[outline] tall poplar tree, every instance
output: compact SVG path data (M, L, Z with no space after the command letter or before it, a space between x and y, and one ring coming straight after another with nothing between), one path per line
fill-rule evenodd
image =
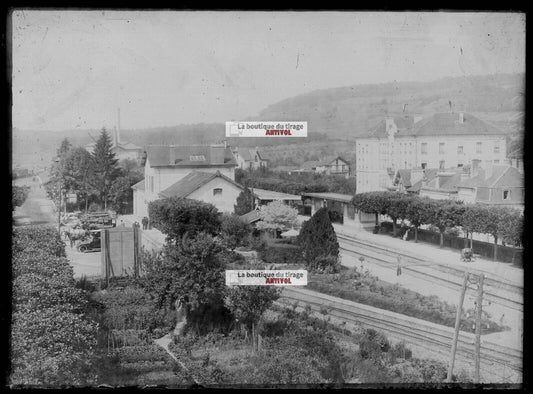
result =
M94 175L93 184L96 190L98 190L100 196L100 200L104 203L104 209L107 209L107 201L109 197L113 182L119 175L118 159L116 157L112 149L112 142L110 136L104 127L97 141L92 155L94 160Z

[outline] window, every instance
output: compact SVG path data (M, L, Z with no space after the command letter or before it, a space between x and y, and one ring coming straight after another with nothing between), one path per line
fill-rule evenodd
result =
M476 152L477 154L481 154L482 152L482 142L477 142L476 145Z
M503 200L509 200L510 198L510 191L508 190L503 190Z
M205 161L205 156L203 155L191 155L190 157L190 161Z
M421 146L421 154L427 154L427 145L429 144L425 143L422 143Z
M443 160L439 162L439 169L443 170L445 167L445 161Z
M214 189L213 190L213 194L214 196L218 195L222 195L222 188L216 188Z
M499 164L500 161L497 159L495 161L494 159L494 164Z
M460 168L461 167L463 167L463 165L464 164L460 163L456 166Z
M421 163L421 165L422 169L426 169L427 165L427 163Z
M500 143L499 141L495 141L494 144L494 152L495 154L499 154L500 152Z
M458 146L457 150L457 154L463 154L464 152L463 146Z
M445 143L439 143L439 154L444 154L445 152Z

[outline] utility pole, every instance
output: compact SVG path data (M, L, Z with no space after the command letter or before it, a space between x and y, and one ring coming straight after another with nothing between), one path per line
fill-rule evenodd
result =
M457 344L459 333L460 323L463 305L469 276L469 272L465 272L458 306L457 306L454 335L452 343L451 355L448 369L447 378L447 382L451 382L455 359L456 352L457 348Z
M476 307L476 315L475 338L475 370L474 383L480 383L480 351L481 329L482 306L483 290L484 274L481 274L478 279L478 289Z

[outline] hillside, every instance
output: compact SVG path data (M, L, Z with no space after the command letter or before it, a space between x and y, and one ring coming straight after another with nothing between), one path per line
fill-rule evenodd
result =
M308 120L309 129L318 132L326 132L337 137L355 137L364 135L368 129L376 124L388 114L399 114L407 103L406 112L423 115L449 111L449 101L451 101L454 111L465 110L493 123L507 133L519 131L522 121L517 114L524 111L524 95L525 89L524 74L500 74L488 76L476 76L460 78L446 78L431 82L406 82L360 85L315 91L287 99L269 106L253 119L264 120Z
M424 116L439 112L448 112L450 100L456 112L463 109L493 124L509 135L511 141L510 150L521 143L523 132L524 94L524 74L499 74L499 75L446 78L431 82L406 82L360 85L315 91L283 100L266 108L257 115L251 116L246 120L299 120L308 122L309 137L303 141L299 138L228 138L229 145L243 147L270 146L273 159L291 165L290 155L298 162L320 155L338 139L347 139L351 141L364 134L387 115L401 113L406 103L406 111ZM56 149L63 138L69 138L73 145L82 146L98 138L99 130L32 131L14 129L13 134L13 163L27 165L47 165L55 154ZM223 123L199 123L144 129L121 130L121 139L144 147L150 144L204 144L224 140L225 127ZM351 151L351 144L345 144L343 149L334 149L336 153L345 154ZM305 151L306 155L295 155L295 149Z

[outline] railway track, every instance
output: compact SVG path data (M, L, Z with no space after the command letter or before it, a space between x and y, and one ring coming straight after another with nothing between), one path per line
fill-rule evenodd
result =
M373 328L383 332L393 339L402 340L415 345L424 347L445 356L449 356L454 329L395 313L314 292L309 290L285 287L282 294L282 299L291 302L297 301L303 304L308 304L313 311L322 311L326 306L328 315L350 323L360 325L366 328ZM482 338L480 356L481 370L488 376L500 375L500 381L511 383L521 382L522 364L522 351L517 349L500 345ZM460 332L457 349L457 361L472 365L474 358L474 334ZM502 373L507 370L510 374Z
M464 271L458 268L436 263L430 263L426 260L413 256L401 251L391 251L381 245L377 245L361 240L352 238L338 234L339 245L342 250L351 254L362 255L366 257L371 258L380 266L389 268L393 268L397 263L396 257L400 255L404 262L401 270L408 271L411 275L434 282L454 290L459 290L462 285ZM511 282L500 279L496 279L486 275L484 286L484 298L492 303L494 303L523 313L523 288ZM467 270L474 274L482 273L480 271L468 268Z

